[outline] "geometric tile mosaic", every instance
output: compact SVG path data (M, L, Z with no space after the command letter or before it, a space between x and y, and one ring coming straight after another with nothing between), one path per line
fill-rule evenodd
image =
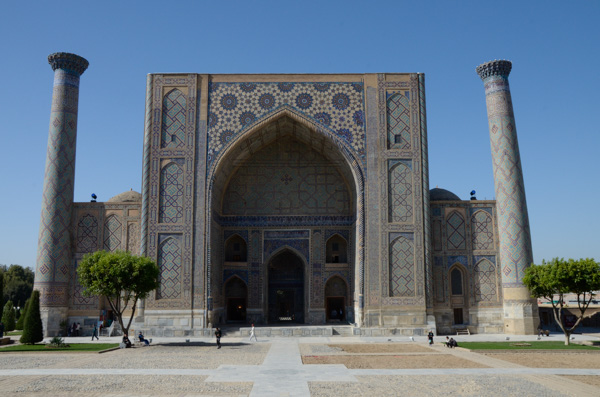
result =
M497 277L495 265L487 259L483 259L475 264L474 269L474 277L475 301L490 302L497 300L497 290L496 281Z
M412 220L413 213L412 178L412 171L406 163L402 162L398 162L390 161L389 168L388 196L389 222L408 222Z
M389 273L389 281L390 289L389 293L391 297L414 296L415 291L414 268L414 249L412 240L403 236L399 236L390 244Z
M365 120L363 98L363 84L358 82L350 83L331 82L313 83L290 82L280 83L210 83L209 90L208 138L207 157L209 167L229 141L235 136L269 114L276 112L285 106L290 107L338 137L362 159L365 154Z
M157 290L157 299L175 299L180 298L181 292L181 273L182 269L181 262L181 248L178 239L172 237L167 239L160 244L158 253L159 279L159 287Z
M77 243L78 251L83 252L93 252L97 249L98 237L98 223L96 217L90 214L87 214L81 218L78 223L77 234Z
M446 227L447 233L448 249L453 250L462 250L466 249L466 238L465 223L464 219L460 213L453 211L447 219Z
M351 215L350 195L343 179L337 167L316 151L304 144L289 137L282 137L276 142L260 150L240 167L230 180L223 199L223 215Z
M161 148L177 148L185 146L185 117L186 101L185 97L181 91L177 89L173 89L163 98L163 105L161 137Z
M177 223L181 221L183 217L183 199L184 193L183 176L183 172L180 166L175 163L170 163L161 170L160 189L159 222L166 223Z
M410 149L410 115L409 110L410 106L409 99L409 91L404 91L404 93L394 93L391 97L388 92L387 107L387 118L388 140L388 147L395 149Z
M107 251L114 251L120 249L121 239L121 223L116 215L112 215L105 219L104 230L104 249Z
M525 268L529 266L533 260L530 231L523 176L511 97L507 74L482 76L484 83L489 126L498 215L498 226L500 249L500 260L503 265L502 274L503 284L507 286L522 286L522 279Z
M494 240L493 223L491 215L484 211L476 211L471 217L472 241L474 251L475 250L486 250L493 249L494 245Z
M127 228L127 251L135 255L139 255L140 243L140 234L139 223L130 223Z

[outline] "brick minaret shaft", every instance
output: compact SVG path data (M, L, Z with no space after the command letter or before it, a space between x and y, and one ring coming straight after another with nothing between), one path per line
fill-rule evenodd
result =
M69 285L72 265L71 244L71 218L74 189L75 160L79 88L80 77L88 66L88 61L78 55L67 53L55 53L48 56L48 61L54 72L54 82L45 171L34 289L40 290L40 306L45 336L54 336L60 331L60 320L67 320Z
M508 78L512 65L510 61L500 60L485 63L477 67L476 71L484 82L489 126L498 215L499 244L500 267L501 265L505 332L513 334L533 334L537 328L538 318L537 304L530 297L529 291L522 283L524 271L533 261L530 232L523 176Z

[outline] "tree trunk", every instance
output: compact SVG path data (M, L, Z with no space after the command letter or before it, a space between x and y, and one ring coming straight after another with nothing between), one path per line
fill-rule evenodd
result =
M570 345L570 333L566 332L565 333L565 345L568 346Z

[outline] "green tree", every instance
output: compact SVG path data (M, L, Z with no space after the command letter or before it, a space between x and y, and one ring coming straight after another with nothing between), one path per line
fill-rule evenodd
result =
M23 330L24 326L24 320L26 316L28 304L30 300L31 299L27 299L23 308L21 308L21 312L19 317L16 323L15 328L15 329L19 330Z
M5 265L0 265L0 271L3 275L3 292L1 295L6 303L7 300L12 300L14 305L19 306L23 306L24 302L29 298L33 289L34 277L34 272L29 268L13 264L8 267Z
M20 340L21 343L26 344L34 344L43 340L43 326L40 311L40 295L38 290L34 290L29 300L27 309L25 315L23 330Z
M127 333L133 319L138 299L145 299L151 291L157 288L159 284L158 280L159 270L157 265L149 258L136 256L124 251L107 252L102 250L84 256L78 266L77 271L79 282L84 288L84 295L89 296L93 295L106 297L122 329ZM126 327L123 321L123 313L131 307L131 315Z
M17 265L12 265L8 266L4 265L0 265L0 273L3 273L4 281L2 285L4 290L2 294L4 301L11 300L15 306L23 306L23 304L31 295L31 291L33 291L33 283L34 273L30 268Z
M4 273L0 268L0 319L2 318L3 312L3 293L4 277Z
M565 345L569 345L570 336L583 319L584 315L594 296L594 291L600 290L600 264L591 259L569 260L555 258L547 263L543 260L542 265L534 265L526 269L523 282L529 289L533 298L545 298L551 302L555 321L559 326L565 335ZM565 294L575 294L577 298L577 306L580 311L576 321L572 327L567 327L562 320L563 310L565 305Z
M5 329L6 332L13 331L15 328L15 310L13 304L13 302L9 300L6 303L3 310L2 319Z

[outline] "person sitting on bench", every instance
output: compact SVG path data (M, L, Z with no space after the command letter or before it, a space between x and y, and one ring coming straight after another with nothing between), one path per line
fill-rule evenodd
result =
M150 343L150 341L144 338L144 337L141 331L140 330L138 337L139 341L145 343L145 344L147 347Z
M447 335L446 340L446 347L451 348L457 347L458 345L456 341L452 338L449 338Z
M121 345L124 345L126 349L127 348L131 348L132 346L131 341L129 339L127 334L124 334Z

